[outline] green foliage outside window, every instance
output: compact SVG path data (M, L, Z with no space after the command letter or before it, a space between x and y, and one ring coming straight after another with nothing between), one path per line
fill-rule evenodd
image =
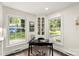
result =
M10 33L9 38L10 40L23 39L25 39L25 20L17 17L10 17L9 20L9 35Z
M59 18L55 19L53 19L49 20L49 34L54 35L60 35L61 33L61 19Z

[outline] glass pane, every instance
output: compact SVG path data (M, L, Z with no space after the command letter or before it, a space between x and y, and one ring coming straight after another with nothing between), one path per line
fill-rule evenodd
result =
M22 29L22 37L20 38L24 39L25 37L25 29Z
M21 19L21 27L25 27L25 20L23 19Z
M11 40L15 40L15 35L16 29L12 28L9 29L10 33L10 38Z
M23 29L17 29L16 34L15 33L16 38L14 39L24 39L25 37L25 30Z
M21 19L21 23L25 24L25 20L23 19Z
M16 39L21 39L21 29L17 29L15 36L16 36Z
M61 33L61 19L59 18L57 19L53 19L49 21L49 34L56 35L60 35Z
M20 27L21 25L21 19L16 17L10 17L9 26L13 27L11 26L16 27Z
M21 27L25 28L25 24L21 24Z

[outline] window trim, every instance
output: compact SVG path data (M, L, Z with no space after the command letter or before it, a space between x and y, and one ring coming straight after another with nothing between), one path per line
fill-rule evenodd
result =
M25 17L14 15L9 14L7 20L8 20L7 24L8 26L7 27L7 31L8 35L6 35L7 37L7 45L5 46L12 46L17 45L21 43L22 44L24 44L24 42L27 42L27 38L26 33L27 32L26 27L26 21L27 23L26 19L27 21L26 17ZM25 29L24 27L25 31L25 39L24 37L23 41L15 43L13 43L11 44L9 40L10 40L9 37L10 33L9 32L9 18L11 17L17 17L25 20Z
M49 39L52 38L53 40L53 37L59 37L59 36L63 39L61 40L62 42L61 43L59 42L60 43L56 42L52 42L54 43L61 46L64 46L64 26L63 22L64 22L62 19L64 18L60 16L56 16L56 17L49 18L48 21L48 35ZM61 29L61 35L53 35L49 34L50 26L49 25L49 21L53 19L56 19L59 18L61 19L61 25L60 31ZM51 40L50 39L50 41L51 41Z
M50 27L49 22L50 20L55 19L59 19L57 18L61 19L61 17L55 17L48 20L48 22L49 29L48 30L48 34L51 36L61 36L63 34L61 33L61 35L57 35L49 34ZM62 33L62 27L60 29L60 30ZM62 22L61 20L61 27L62 26Z

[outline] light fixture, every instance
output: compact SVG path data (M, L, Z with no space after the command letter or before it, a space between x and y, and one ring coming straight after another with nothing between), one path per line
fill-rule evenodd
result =
M45 10L48 10L48 8L45 8Z

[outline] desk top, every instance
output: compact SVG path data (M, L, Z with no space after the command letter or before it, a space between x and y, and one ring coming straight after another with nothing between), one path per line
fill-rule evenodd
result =
M49 43L49 40L45 40L47 39L43 40L39 40L41 41L37 40L30 40L29 43L31 45L42 45L40 46L45 45L52 45L54 43Z

